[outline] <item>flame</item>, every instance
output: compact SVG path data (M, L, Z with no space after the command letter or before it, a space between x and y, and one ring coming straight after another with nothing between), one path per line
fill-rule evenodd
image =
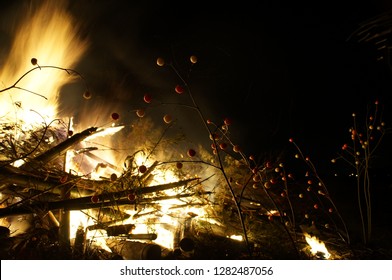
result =
M10 87L25 73L35 67L31 63L31 58L37 58L39 64L68 68L73 68L87 49L87 42L80 39L78 35L78 28L71 16L66 10L64 1L44 1L40 7L36 8L32 7L24 13L25 19L12 32L16 34L10 46L10 51L0 68L0 82L4 88ZM20 89L13 88L0 94L0 115L3 121L12 121L17 122L21 120L27 128L44 120L49 122L56 118L58 113L58 100L60 88L71 80L65 71L49 68L37 68L22 79L17 85Z
M305 239L308 244L309 244L311 252L313 255L317 255L321 253L324 259L329 259L331 256L324 243L325 242L320 241L316 236L312 236L306 233L305 234Z
M231 235L226 237L228 238L239 241L243 241L243 236L241 235Z
M174 249L175 231L171 230L180 227L179 220L185 216L190 209L190 207L171 209L175 206L182 205L185 203L177 199L171 199L167 200L159 201L159 209L160 217L159 221L151 221L150 217L137 218L137 225L133 233L146 233L153 232L157 233L157 239L153 241L155 243L169 249ZM151 185L168 183L180 180L179 179L172 170L168 169L163 171L156 167ZM134 159L137 166L142 164L149 165L153 164L154 161L152 157L146 158L146 155L142 153L137 153ZM170 196L178 193L172 189L164 191L164 194ZM138 212L130 209L127 213L131 215L130 222L135 222L132 217ZM153 206L144 209L145 212L157 210ZM171 225L172 227L168 229L164 225Z
M74 79L63 69L73 69L87 49L89 43L79 37L79 27L66 9L66 1L59 1L39 1L40 6L29 5L23 12L24 19L20 22L8 22L11 27L9 31L13 36L8 53L2 61L0 69L0 81L1 85L0 100L0 122L20 124L23 129L33 129L44 122L49 123L58 117L58 109L60 88ZM31 58L36 58L39 66L31 64ZM15 166L23 164L23 160L15 162ZM22 135L15 135L16 140ZM59 67L57 69L43 66Z
M99 180L110 177L113 173L119 176L122 170L116 166L117 159L113 151L108 148L110 141L109 137L122 130L125 126L113 126L106 128L102 128L90 136L80 143L78 149L71 149L66 152L66 171L75 173L75 175L88 177L94 180Z

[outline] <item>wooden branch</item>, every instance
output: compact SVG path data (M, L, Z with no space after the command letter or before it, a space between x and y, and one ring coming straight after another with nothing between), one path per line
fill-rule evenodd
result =
M47 177L33 175L29 173L19 170L4 168L0 168L0 181L2 184L0 187L0 191L6 193L8 188L8 192L16 191L18 186L25 189L26 188L34 189L36 194L29 198L34 198L40 195L43 195L49 192L55 195L61 195L61 187L66 184L72 186L71 192L71 196L79 196L80 193L89 194L94 193L96 189L100 189L104 186L108 184L109 181L105 180L91 180L80 178L80 177L68 174L67 182L61 183L59 178L51 176Z
M161 259L161 254L162 250L160 246L156 244L146 243L142 242L130 241L118 239L112 238L114 239L107 239L106 242L110 249L114 252L121 256L126 260L156 260Z
M92 127L78 133L62 142L54 147L45 152L33 159L20 166L20 169L30 171L36 170L43 165L49 162L59 156L63 154L74 145L82 141L86 138L90 136L97 131L97 127Z
M19 204L0 209L0 218L8 216L34 213L35 208L47 210L47 211L51 210L62 209L66 211L73 210L79 210L104 207L118 205L135 204L135 201L131 201L126 198L131 191L129 190L122 191L102 194L94 197L92 196L88 196L80 198L70 199L65 199L60 201L38 202ZM162 191L186 185L191 182L199 179L198 177L190 179L149 187L140 188L136 190L136 194L139 195ZM99 199L97 203L92 202L95 198Z
M48 180L45 180L41 178L35 176L23 174L20 174L10 173L2 169L0 171L0 180L3 184L1 188L0 187L0 191L6 190L7 189L9 184L14 184L26 187L35 187L39 186L40 187L36 189L44 190L51 189L55 187L59 183L55 184L54 184ZM60 195L60 192L56 193Z

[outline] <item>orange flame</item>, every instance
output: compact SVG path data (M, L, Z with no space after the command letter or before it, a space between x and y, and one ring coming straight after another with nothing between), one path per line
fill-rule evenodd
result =
M68 69L74 67L87 49L87 42L78 37L78 26L66 10L64 1L43 1L40 7L30 7L24 14L24 21L17 23L17 27L9 31L15 34L8 55L0 69L0 81L3 88L11 87L23 74L35 67L31 63L31 58L37 58L38 64L54 66ZM0 115L3 121L12 121L17 122L21 119L25 124L32 125L37 122L42 123L42 117L51 122L58 114L58 95L61 87L70 81L70 76L64 71L48 68L37 68L22 79L17 85L20 89L13 88L8 91L0 93ZM32 114L30 110L38 112Z

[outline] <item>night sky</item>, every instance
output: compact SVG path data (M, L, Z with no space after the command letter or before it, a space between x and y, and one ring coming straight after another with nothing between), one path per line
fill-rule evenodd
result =
M354 33L361 24L373 17L390 10L392 5L384 1L372 1L366 4L318 3L313 5L303 4L285 4L278 1L263 1L228 4L216 7L194 2L175 3L171 5L166 2L132 1L70 1L69 10L82 25L81 35L90 41L89 50L80 62L77 70L82 73L90 84L95 100L86 105L63 97L64 106L73 110L84 106L93 107L103 103L121 113L124 118L134 116L131 110L142 104L143 93L149 92L162 101L177 102L173 89L180 80L170 67L158 67L155 62L158 57L162 57L174 67L187 82L196 100L206 117L218 122L229 116L234 121L231 129L233 140L239 143L247 154L254 154L262 158L274 157L291 148L287 140L292 136L306 153L327 163L340 149L341 145L349 139L348 129L352 124L351 113L364 112L377 99L384 108L384 119L388 125L390 119L392 76L387 59L377 61L380 54L372 44L360 43ZM189 137L208 140L205 132L194 128L195 119L184 110L168 109L176 114ZM192 65L189 61L190 54L198 56L198 64ZM12 4L3 4L6 10Z

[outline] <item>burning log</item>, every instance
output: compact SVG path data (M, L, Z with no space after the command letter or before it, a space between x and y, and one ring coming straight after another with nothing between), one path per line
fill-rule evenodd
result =
M184 237L179 243L179 246L181 250L185 253L189 253L193 251L195 247L195 243L194 240L188 237Z
M34 190L43 192L42 194L46 193L50 191L52 194L61 195L61 187L65 185L60 182L59 177L50 176L46 176L46 174L38 175L27 173L22 170L15 168L11 169L7 168L0 168L0 182L3 184L0 187L0 191L4 192L6 190L10 188L16 188L11 185L23 186L21 187L26 188L34 188ZM68 179L66 183L72 185L71 195L78 195L82 192L86 193L92 193L94 189L99 188L108 183L106 181L102 180L88 180L80 178L80 177L67 174Z
M134 228L135 230L135 225L133 224L124 224L126 225L122 225L110 226L106 228L107 234L108 236L112 236L127 235L131 233Z
M41 202L37 202L14 205L0 209L0 218L8 216L26 214L34 213L34 209L57 210L55 209L72 210L80 210L94 208L99 208L109 206L118 205L135 204L135 201L131 201L128 199L119 199L126 197L131 192L127 190L123 191L107 193L96 196L99 202L93 202L93 196L88 196L80 198L70 199L66 199L59 201L52 201L43 203ZM193 178L176 182L149 187L139 188L137 192L139 195L162 191L185 185L197 179L198 178Z
M156 244L150 243L146 243L134 241L121 240L117 239L107 239L106 241L109 248L114 252L119 255L124 259L129 260L156 260L161 259L162 250L160 246Z
M0 189L0 191L2 191L7 189L9 184L14 184L26 187L39 187L36 189L45 190L52 189L56 187L59 183L55 184L53 182L45 180L39 177L31 175L19 174L11 173L3 169L0 169L0 180L3 184ZM58 191L57 194L60 194L60 191Z
M118 210L114 211L118 214L112 215L111 215L109 211L103 211L107 213L103 215L105 216L103 217L114 217L114 219L104 222L100 220L96 224L88 226L87 226L86 230L93 230L106 229L112 225L116 223L121 222L131 217L132 216L128 214ZM101 208L100 211L101 214L102 212L102 210L107 208ZM121 218L116 218L116 217L120 217Z
M143 233L145 234L141 233L143 234L131 234L127 235L127 239L131 239L136 240L134 239L143 240L141 239L149 240L153 240L157 239L157 234L151 233Z
M188 258L191 257L195 247L195 243L192 237L193 233L192 232L192 219L196 216L190 215L183 219L176 231L174 241L174 248L178 248L179 249L179 253Z

